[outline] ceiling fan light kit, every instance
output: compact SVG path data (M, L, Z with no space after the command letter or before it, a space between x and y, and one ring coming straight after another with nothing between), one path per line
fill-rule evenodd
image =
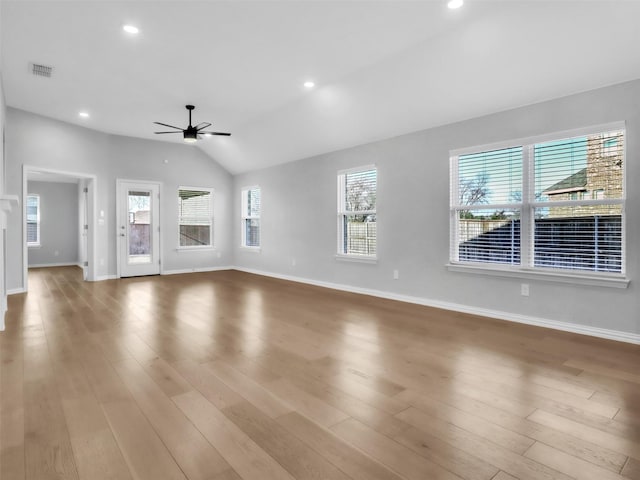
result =
M212 125L211 123L203 122L195 126L192 126L192 118L191 112L196 108L192 105L186 105L185 107L189 112L189 123L188 127L184 129L182 128L159 122L153 122L156 124L175 129L175 131L153 132L156 134L163 134L182 133L184 142L187 143L194 143L203 137L200 135L209 136L217 135L224 136L230 136L230 133L205 131L204 130Z

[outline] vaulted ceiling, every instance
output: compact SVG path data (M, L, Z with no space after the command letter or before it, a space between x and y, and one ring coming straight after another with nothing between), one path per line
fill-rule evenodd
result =
M615 83L640 78L640 62L638 57L640 1L570 1L468 0L460 10L449 10L445 0L419 1L385 0L211 1L105 1L3 1L1 7L2 74L7 105L109 133L181 143L180 135L155 136L153 120L186 127L186 104L195 104L194 123L212 121L214 130L233 132L232 137L211 137L186 148L200 148L232 173L243 172ZM36 77L29 72L30 62L54 66L52 78ZM141 31L134 37L122 31L123 24L135 24ZM317 86L309 91L302 85L312 79ZM86 120L77 115L83 109L91 114Z

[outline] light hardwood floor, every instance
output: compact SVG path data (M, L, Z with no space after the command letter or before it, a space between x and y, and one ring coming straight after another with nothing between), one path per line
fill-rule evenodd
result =
M29 294L10 296L5 332L0 332L0 476L2 480L79 479L83 480L380 479L640 479L640 347L314 287L232 271L82 283L79 268L32 269L29 275Z

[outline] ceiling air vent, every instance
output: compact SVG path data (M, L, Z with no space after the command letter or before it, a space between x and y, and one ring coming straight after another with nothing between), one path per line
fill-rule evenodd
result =
M35 63L30 63L30 71L33 75L50 78L52 75L53 67Z

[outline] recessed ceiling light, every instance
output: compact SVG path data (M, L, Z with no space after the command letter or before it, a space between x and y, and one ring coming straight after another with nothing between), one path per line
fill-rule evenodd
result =
M134 35L139 33L139 28L135 27L137 26L127 24L122 27L124 31L130 34L132 34Z
M90 116L88 112L82 111L83 112L79 112L78 115L83 118L89 118L89 116Z
M464 1L462 0L450 0L447 5L449 9L455 9L459 8L463 5Z
M312 81L307 81L303 84L305 88L310 89L314 87L315 87L315 83Z

